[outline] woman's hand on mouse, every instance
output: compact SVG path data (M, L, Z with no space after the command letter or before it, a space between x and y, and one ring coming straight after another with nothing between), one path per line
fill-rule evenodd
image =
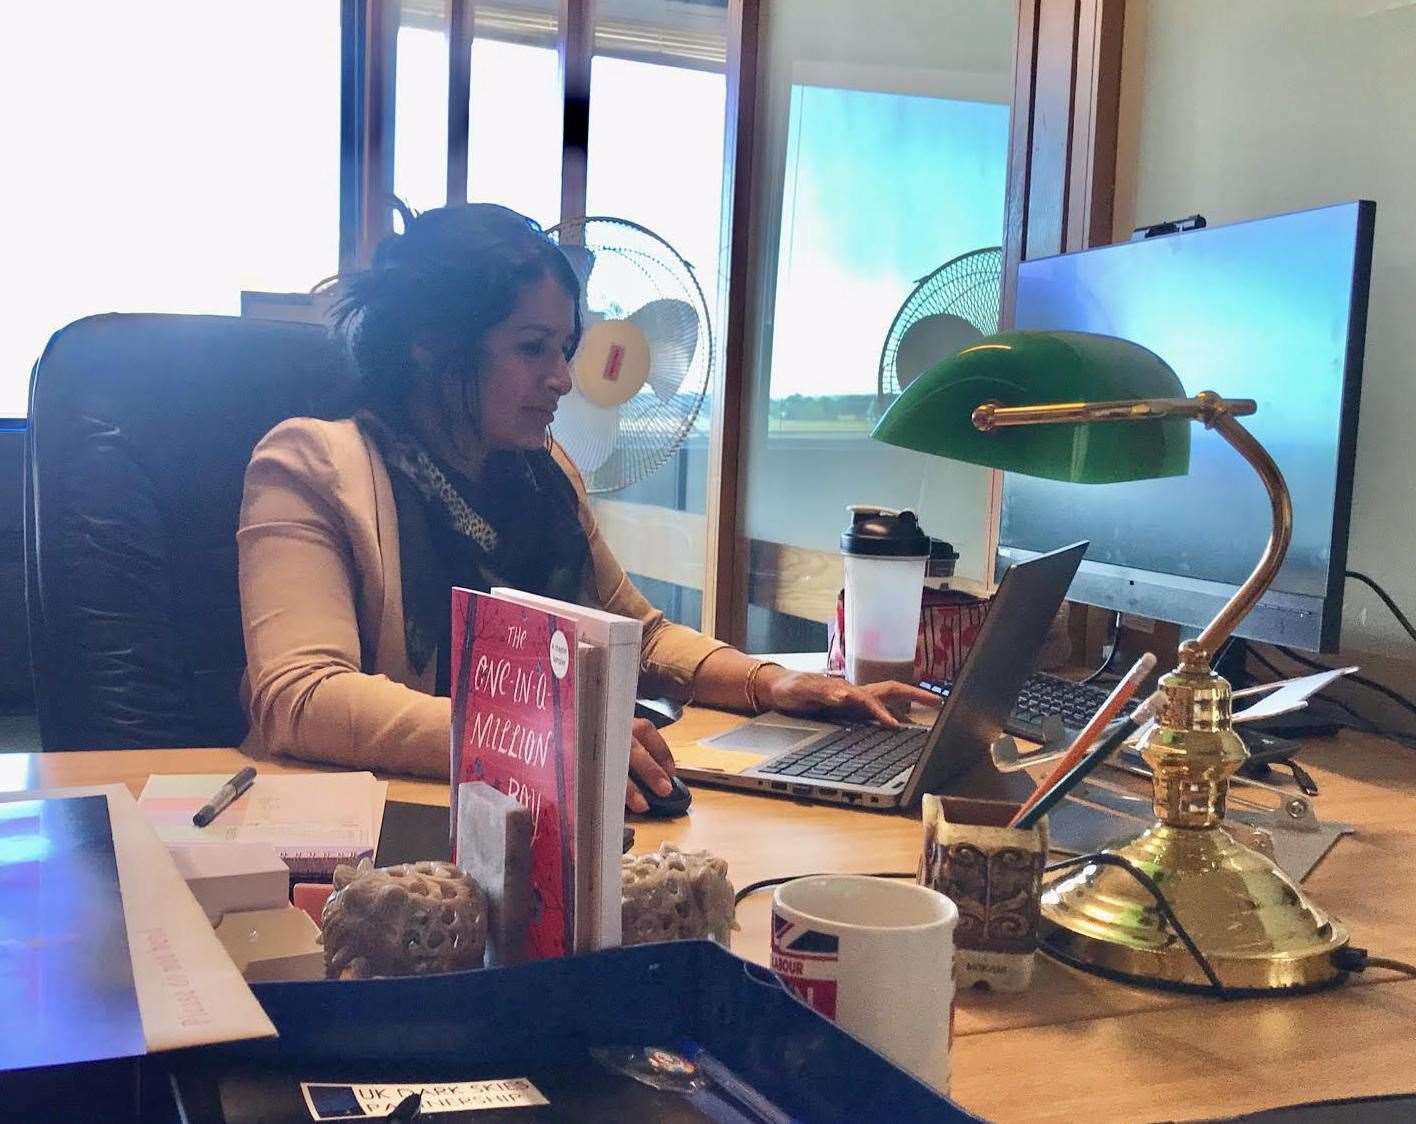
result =
M774 666L764 666L757 678L757 696L763 709L801 715L828 714L836 717L869 720L891 727L901 725L889 709L893 705L899 708L914 702L937 709L941 700L933 693L916 686L893 681L857 686L843 679L812 673L794 672Z
M636 718L632 722L631 741L630 772L659 796L668 796L672 790L671 779L675 772L675 764L671 751L659 731L648 719ZM648 803L631 778L626 784L625 805L630 812L643 813L648 810Z

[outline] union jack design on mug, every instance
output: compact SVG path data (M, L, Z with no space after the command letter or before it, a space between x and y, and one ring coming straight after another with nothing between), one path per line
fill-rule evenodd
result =
M839 939L836 935L809 929L774 913L771 949L771 969L780 977L787 988L814 1010L831 1019L836 1018Z

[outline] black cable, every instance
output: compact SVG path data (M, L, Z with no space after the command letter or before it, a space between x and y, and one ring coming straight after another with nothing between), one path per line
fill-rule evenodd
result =
M1056 861L1045 865L1044 872L1049 873L1089 863L1116 867L1128 873L1151 895L1158 913L1184 947L1206 978L1209 986L1197 988L1224 1000L1246 998L1267 993L1265 989L1230 988L1223 984L1212 965L1182 924L1159 886L1151 876L1122 856L1108 852L1097 852ZM1366 949L1346 944L1332 954L1333 963L1340 973L1359 972L1372 968L1382 968L1416 978L1416 965L1392 958L1370 956ZM824 876L817 874L779 876L753 882L737 892L734 898L735 907L752 894L799 878ZM1058 960L1083 970L1098 971L1094 966L1072 958L1042 942L1038 947ZM857 876L896 879L915 879L916 872L891 871ZM1182 989L1195 990L1193 985L1171 984ZM1155 986L1160 981L1150 980Z
M1400 731L1383 728L1372 720L1344 702L1334 697L1325 690L1314 696L1318 701L1336 708L1354 719L1359 725L1352 727L1362 732L1392 740L1412 748L1416 748L1416 741L1413 741L1413 735ZM1287 673L1282 671L1266 658L1255 645L1251 644L1247 647L1249 654L1280 681L1292 677Z
M1107 672L1119 651L1120 612L1113 612L1111 625L1108 630L1111 636L1111 640L1100 666L1083 678L1078 681L1081 685L1091 684Z
M1362 732L1387 736L1393 736L1385 732L1375 723L1347 704L1329 695L1319 692L1315 697L1321 702L1340 710L1358 723L1357 729Z
M1320 691L1316 697L1322 702L1330 705L1342 711L1361 724L1358 728L1363 732L1381 734L1381 729L1373 722L1345 703ZM1253 645L1249 645L1248 654L1279 681L1287 680L1291 677L1282 671L1270 661Z
M1148 891L1154 900L1158 912L1187 950L1205 975L1210 985L1208 990L1223 999L1234 998L1247 993L1229 990L1222 984L1209 961L1199 949L1175 914L1159 887L1150 876L1121 856L1103 852L1058 861L1047 865L1043 870L1050 872L1089 862L1101 865L1111 865L1127 871ZM735 907L753 893L800 878L823 876L819 874L805 874L774 877L753 882L737 892L734 898ZM863 876L881 878L914 879L916 872L883 872Z
M1126 871L1152 896L1158 912L1189 953L1209 982L1211 991L1221 999L1234 998L1241 994L1225 987L1209 961L1200 950L1176 915L1157 884L1148 874L1121 856L1106 851L1059 861L1046 865L1045 870L1050 872L1088 863L1113 866ZM1043 945L1044 950L1052 951Z
M807 874L780 876L761 880L751 883L736 893L734 899L735 906L739 904L747 897L764 889L774 887L801 878L826 876L821 872L813 874ZM834 874L845 873L860 877L867 877L901 879L914 879L917 872L882 872L876 873L828 872Z
M1411 977L1416 978L1416 965L1390 958L1374 957L1368 957L1365 966L1369 968L1385 968Z
M1345 570L1344 574L1346 578L1356 580L1366 585L1381 599L1413 641L1416 641L1416 629L1397 604L1385 590L1373 579L1364 573L1352 570Z
M1354 673L1343 677L1352 682L1384 695L1416 716L1416 703L1387 686L1366 677ZM1332 667L1312 660L1282 645L1273 645L1276 649L1295 662L1318 671L1333 671Z
M1347 944L1333 953L1334 964L1343 972L1361 972L1371 968L1383 968L1416 978L1416 966L1407 962L1390 958L1370 956L1367 949Z
M1283 672L1259 651L1256 646L1250 645L1248 649L1248 654L1279 681L1287 680L1291 677Z

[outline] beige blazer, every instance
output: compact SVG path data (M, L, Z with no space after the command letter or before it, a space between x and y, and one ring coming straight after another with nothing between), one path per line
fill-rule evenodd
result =
M397 512L387 469L376 446L352 419L332 422L299 417L276 426L256 447L246 473L238 537L240 594L248 665L241 692L250 720L249 749L356 767L445 778L449 767L450 700L432 695L435 670L431 662L421 677L409 667L405 647ZM580 494L579 517L588 537L597 591L606 610L643 621L642 694L687 698L699 664L722 644L663 618L628 579L599 532L578 474L558 446L553 452Z

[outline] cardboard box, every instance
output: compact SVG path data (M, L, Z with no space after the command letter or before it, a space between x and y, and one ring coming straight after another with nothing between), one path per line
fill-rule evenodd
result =
M274 847L263 843L171 844L169 851L179 872L215 927L227 912L282 908L289 902L289 870Z
M216 929L217 936L248 982L263 982L325 979L324 951L319 941L319 930L305 911L288 904L280 908L241 912L228 912Z

